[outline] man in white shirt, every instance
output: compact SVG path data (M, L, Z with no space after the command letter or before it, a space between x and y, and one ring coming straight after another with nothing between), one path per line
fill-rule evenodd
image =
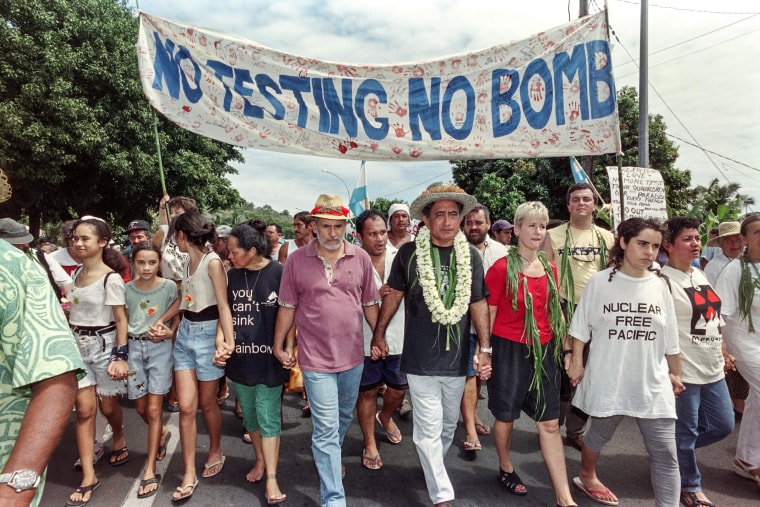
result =
M721 223L718 228L718 233L717 237L712 239L706 244L706 248L718 247L722 250L709 261L704 269L704 272L708 280L714 288L717 283L718 276L726 265L732 260L740 256L744 249L744 245L740 233L741 224L737 221Z

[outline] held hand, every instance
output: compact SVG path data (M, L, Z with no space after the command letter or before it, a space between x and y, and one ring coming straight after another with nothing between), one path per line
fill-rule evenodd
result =
M474 355L473 360L473 366L481 380L486 380L490 378L492 371L492 362L491 355L485 352L480 352Z
M371 354L371 360L376 361L380 359L385 359L388 353L389 348L386 341L383 337L377 339L373 337L371 344L370 350Z
M160 321L156 321L155 325L149 326L148 336L152 341L156 342L161 341L167 337L168 330L164 324Z
M112 380L121 380L125 378L129 375L129 369L127 361L121 360L116 361L111 361L108 366L107 371Z
M288 351L289 350L279 349L275 348L274 353L276 359L282 363L284 369L292 369L295 365L295 359L292 350Z
M685 391L685 387L682 382L681 377L670 373L669 375L671 383L673 387L673 391L676 398L683 392Z
M724 353L724 373L726 373L731 370L736 371L736 368L734 363L735 359L735 357L727 353Z
M227 346L223 345L215 350L214 356L212 362L214 365L222 367L226 366L226 362L229 358L231 356L231 352Z
M382 298L385 298L387 295L391 294L392 290L390 286L388 284L384 284L381 288L380 286L379 292Z
M584 375L584 368L581 360L574 361L571 356L569 363L566 360L566 372L571 380L571 382L574 387L578 385L581 381Z

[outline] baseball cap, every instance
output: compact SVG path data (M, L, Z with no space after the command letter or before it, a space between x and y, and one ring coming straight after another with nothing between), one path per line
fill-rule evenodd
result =
M151 228L147 221L143 220L134 220L129 223L127 228L127 232L129 233L136 230L144 230L150 232Z
M491 229L492 233L495 233L502 230L506 230L513 229L513 225L511 224L506 220L501 219L494 222Z

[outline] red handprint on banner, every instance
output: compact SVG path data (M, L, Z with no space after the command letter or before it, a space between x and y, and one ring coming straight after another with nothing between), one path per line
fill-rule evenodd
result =
M409 132L410 131L406 131L404 125L403 125L399 123L396 123L392 125L393 129L397 138L402 138L406 136Z
M409 153L412 158L417 158L421 156L423 152L420 148L409 149Z
M543 100L545 88L543 81L539 78L535 77L530 85L530 96L532 100L537 102Z
M400 117L405 117L408 112L407 108L406 110L407 103L405 102L401 105L398 100L394 100L388 104L388 107L391 112L396 114Z

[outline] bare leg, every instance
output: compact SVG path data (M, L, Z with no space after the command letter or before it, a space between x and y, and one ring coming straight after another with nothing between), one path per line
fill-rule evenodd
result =
M101 396L99 402L100 410L108 421L112 428L113 434L113 449L116 450L126 447L126 443L123 425L123 413L116 396ZM109 461L112 463L119 459L123 459L129 453L126 451L118 456L112 457Z
M460 409L465 429L465 440L471 442L478 440L478 434L476 430L476 423L479 422L477 418L477 412L478 390L475 376L468 376L466 381Z
M250 436L255 453L255 461L254 466L246 476L246 480L253 483L258 482L263 479L266 468L262 443L262 439L259 431L258 430L254 432L248 432L249 437Z
M217 402L216 396L218 391L218 380L213 381L199 381L199 405L202 412L210 440L207 464L218 463L222 460L221 433L221 411ZM219 464L206 470L201 474L205 477L217 473L222 465Z
M276 478L279 455L280 441L280 436L275 437L266 437L260 438L263 449L263 460L266 465L267 480L266 483L266 497L268 501L277 500L284 500L286 496L281 491Z
M181 486L193 485L197 479L195 464L195 456L197 440L197 434L196 415L198 407L198 391L195 370L181 370L175 372L176 389L180 410L180 442L182 450L184 467L184 473ZM180 492L175 492L173 496L175 499L181 496Z
M357 415L364 439L364 451L365 455L373 458L379 455L375 437L375 415L377 407L377 398L379 387L367 391L360 391L357 402ZM375 462L363 459L363 466L375 466ZM378 458L376 465L382 467L382 462Z
M168 431L162 424L162 413L163 395L149 394L135 400L135 407L137 412L148 425L148 447L146 464L143 475L143 480L154 478L156 470L156 462L159 448L161 441L165 439ZM142 489L138 490L138 494L144 494L152 491L158 488L158 484L151 484Z
M596 474L596 466L600 453L591 450L583 443L581 452L582 456L582 461L581 470L579 476L585 487L588 489L602 492L608 489L598 478ZM599 498L610 501L617 501L617 497L611 492L599 495Z
M83 477L80 486L86 486L96 483L97 479L95 475L93 462L95 431L95 415L97 408L97 404L95 386L90 386L79 390L78 389L75 402L76 410L76 436L79 455L82 466ZM90 498L91 492L82 495L78 493L72 493L69 498L72 502L79 502Z
M565 506L575 504L570 491L567 475L565 457L562 439L559 430L559 426L558 419L548 421L538 422L537 425L542 453L550 475L555 492L558 505Z

